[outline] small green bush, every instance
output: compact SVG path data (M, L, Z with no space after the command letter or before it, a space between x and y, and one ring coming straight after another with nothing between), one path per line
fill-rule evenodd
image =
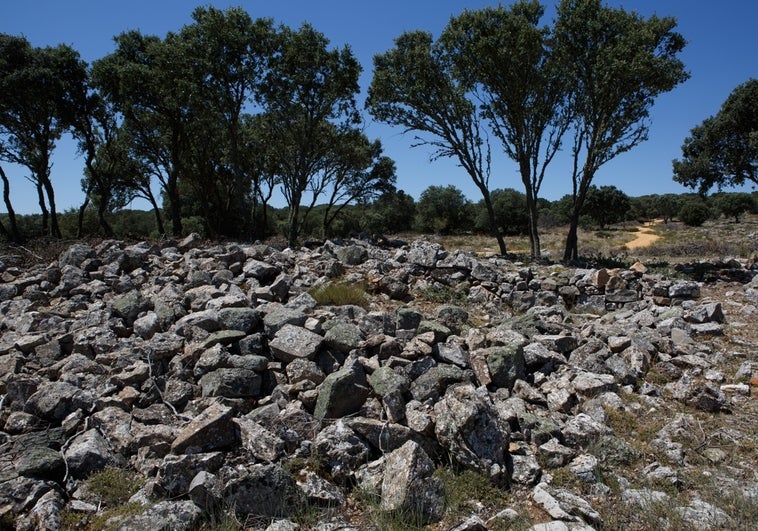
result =
M100 498L103 504L109 507L113 507L124 504L128 501L131 496L137 492L144 482L132 472L123 469L112 467L108 467L91 475L85 482L87 489Z
M711 214L709 208L704 204L700 202L691 201L684 204L680 210L678 216L680 220L686 225L694 227L701 226L704 222L710 218Z
M330 282L313 288L309 293L320 305L330 305L334 306L353 305L359 306L364 308L368 308L367 286L366 282Z

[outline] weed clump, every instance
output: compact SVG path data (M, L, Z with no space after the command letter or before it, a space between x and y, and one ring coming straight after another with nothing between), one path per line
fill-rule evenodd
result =
M342 306L347 305L353 305L367 308L368 304L367 285L365 281L361 282L351 282L342 281L338 282L329 282L315 287L308 292L320 305Z

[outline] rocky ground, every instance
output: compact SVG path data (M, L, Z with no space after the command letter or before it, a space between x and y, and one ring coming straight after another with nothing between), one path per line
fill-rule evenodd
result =
M452 530L515 529L750 529L758 516L758 409L754 395L758 381L758 268L749 260L725 259L697 265L700 282L687 279L687 265L673 279L649 273L641 262L620 270L536 266L496 257L486 258L423 241L377 246L354 239L294 250L261 245L208 244L192 236L180 242L72 244L53 261L30 261L28 248L0 257L0 518L9 529L448 529Z

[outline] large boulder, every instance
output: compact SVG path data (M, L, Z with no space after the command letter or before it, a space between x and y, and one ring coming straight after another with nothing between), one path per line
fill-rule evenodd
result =
M435 433L439 444L461 465L479 470L490 477L495 484L504 486L510 483L506 462L510 436L510 427L498 414L485 388L476 388L470 384L459 384L449 388L442 399L433 406L436 420Z
M381 496L380 509L389 512L400 512L414 515L419 519L419 523L426 524L437 521L441 518L444 507L443 486L440 480L432 475L436 466L420 445L413 441L408 441L401 447L389 454L386 459L381 487Z

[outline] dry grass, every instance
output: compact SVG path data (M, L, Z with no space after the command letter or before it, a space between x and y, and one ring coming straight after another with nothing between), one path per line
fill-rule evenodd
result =
M616 261L630 264L635 261L677 263L710 258L736 257L745 258L758 249L758 215L746 215L741 223L737 224L730 220L724 219L707 221L702 227L689 227L680 222L658 223L650 227L644 227L661 238L650 245L631 249L626 246L638 237L642 226L634 223L624 223L603 230L579 229L579 255L586 259L610 258ZM442 244L448 250L459 249L484 256L498 254L496 239L486 235L474 234L440 236L404 234L406 240L422 238ZM562 259L568 227L563 226L542 230L540 237L543 257L555 261ZM505 238L509 253L527 259L530 247L528 238L523 236Z

